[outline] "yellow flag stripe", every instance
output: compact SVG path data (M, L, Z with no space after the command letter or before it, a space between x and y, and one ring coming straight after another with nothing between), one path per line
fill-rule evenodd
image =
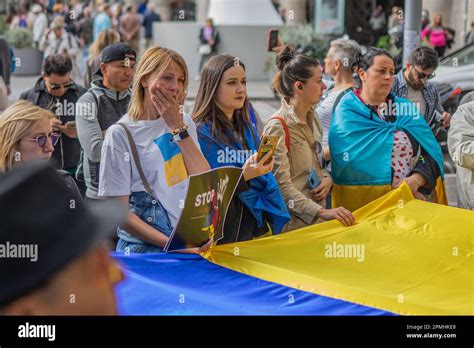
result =
M473 260L474 212L414 199L407 183L354 212L358 224L346 228L335 220L280 235L245 242L229 244L214 247L204 255L210 261L236 271L262 279L309 292L401 314L416 315L474 315L474 269Z

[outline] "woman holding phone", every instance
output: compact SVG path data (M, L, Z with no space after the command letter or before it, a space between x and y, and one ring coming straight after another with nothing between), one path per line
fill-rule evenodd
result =
M266 233L270 227L273 234L280 233L284 226L289 220L289 215L271 171L273 167L272 151L269 151L259 159L257 152L260 143L256 129L249 118L246 85L245 67L237 57L222 54L212 57L203 69L202 76L193 112L193 117L197 125L198 136L202 152L212 168L227 166L243 167L243 175L228 209L224 227L225 233L219 244L248 240Z
M335 209L325 209L325 200L332 186L332 179L324 167L322 141L322 128L319 118L315 116L314 106L318 103L325 88L320 65L318 61L303 54L297 54L291 46L284 46L278 54L276 62L279 70L275 78L273 87L281 96L281 107L270 119L264 127L263 136L276 136L280 139L277 144L274 155L275 164L273 173L279 185L281 193L291 214L291 220L286 230L289 231L313 224L320 220L329 220L336 219L346 226L352 225L355 221L353 216L349 211L342 207Z

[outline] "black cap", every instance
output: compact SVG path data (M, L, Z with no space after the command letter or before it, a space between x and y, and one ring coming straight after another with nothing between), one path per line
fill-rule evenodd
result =
M10 171L0 175L0 210L2 214L0 221L0 306L4 305L40 286L69 263L115 233L118 226L125 221L127 214L127 207L117 201L101 201L91 206L84 204L81 196L69 187L65 179L47 162L31 162L20 165Z
M105 47L102 52L100 63L108 63L113 61L129 59L135 61L136 61L137 53L132 47L125 43L121 42L118 43L114 43ZM94 73L97 75L102 75L100 68Z

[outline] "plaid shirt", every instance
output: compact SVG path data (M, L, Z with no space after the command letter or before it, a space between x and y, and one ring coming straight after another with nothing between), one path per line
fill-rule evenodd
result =
M435 85L429 81L426 81L425 85L422 92L424 100L426 104L426 109L424 117L427 122L431 119L435 110L439 112L441 115L444 113L444 109L440 101L440 96L437 90ZM392 88L392 92L399 97L407 98L408 94L408 85L406 80L403 75L404 69L401 69L394 79L394 83ZM441 117L440 115L436 121L440 121Z

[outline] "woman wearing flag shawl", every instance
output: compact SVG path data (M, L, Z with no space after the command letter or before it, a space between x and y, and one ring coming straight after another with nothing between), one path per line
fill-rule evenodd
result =
M334 206L343 206L353 211L406 182L416 198L446 204L446 196L443 181L443 158L441 150L429 127L415 104L406 99L397 97L390 93L394 78L394 61L392 56L383 49L372 48L359 60L359 75L363 88L346 90L335 107L332 123L329 132L329 144L331 156L332 176L334 181L332 197Z
M289 220L289 215L275 180L271 172L274 162L266 163L271 157L271 152L257 162L257 152L259 145L258 133L249 118L246 86L245 68L238 58L228 55L218 55L211 58L202 71L201 81L193 111L193 117L197 125L198 136L202 152L212 168L227 166L243 167L243 176L228 209L224 226L224 236L220 244L239 241L248 240L267 232L269 226L274 234L280 233L284 226Z

